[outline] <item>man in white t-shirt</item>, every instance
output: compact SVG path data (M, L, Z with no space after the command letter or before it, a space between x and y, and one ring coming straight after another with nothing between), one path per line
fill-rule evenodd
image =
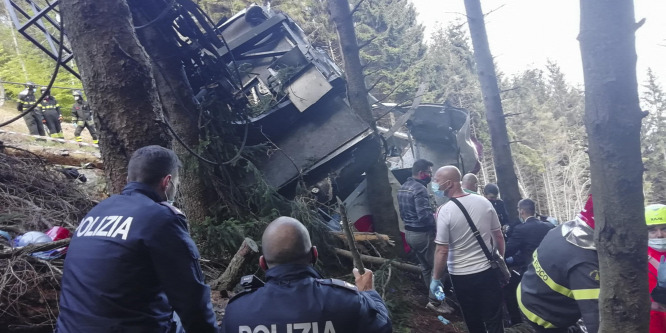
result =
M441 285L440 278L444 276L448 265L448 271L467 326L470 333L503 332L502 313L502 290L495 273L491 269L490 264L460 208L450 201L440 207L437 214L436 225L437 229L433 276L430 288L435 291ZM498 216L490 202L481 196L466 194L461 187L461 173L455 166L444 166L437 171L433 179L435 194L457 199L464 206L489 249L497 248L503 256L505 245Z

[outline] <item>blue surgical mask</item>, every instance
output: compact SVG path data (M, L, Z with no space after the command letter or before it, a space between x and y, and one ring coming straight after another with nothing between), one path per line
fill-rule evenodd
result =
M440 190L440 186L438 183L434 182L431 183L431 188L434 193L437 197L441 197L443 198L445 196L443 191Z

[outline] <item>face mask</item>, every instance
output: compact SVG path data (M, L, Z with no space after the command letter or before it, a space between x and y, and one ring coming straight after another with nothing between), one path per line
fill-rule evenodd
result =
M422 181L426 184L430 183L432 179L430 176L428 176L422 179Z
M658 251L666 251L666 238L656 238L652 239L649 239L648 241L648 245L652 248Z
M79 101L80 99L80 97L79 96L75 96L74 99L75 101Z
M434 193L437 197L444 197L444 191L441 191L440 189L440 185L434 182L432 183L431 184L431 188Z

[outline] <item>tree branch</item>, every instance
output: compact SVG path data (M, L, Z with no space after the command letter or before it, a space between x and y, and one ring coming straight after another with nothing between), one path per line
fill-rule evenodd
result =
M358 46L359 50L360 50L372 43L372 41L373 41L378 38L377 34L366 41L362 44Z
M360 0L353 8L350 12L350 16L353 16L355 12L359 9L361 5L365 0Z

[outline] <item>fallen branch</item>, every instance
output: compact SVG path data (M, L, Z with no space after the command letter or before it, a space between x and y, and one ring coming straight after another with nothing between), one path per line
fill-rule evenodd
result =
M220 277L210 283L211 289L218 290L231 290L240 280L244 263L252 258L255 254L259 252L258 246L255 241L249 238L245 238L239 249L229 263L225 271L220 276Z
M4 259L16 257L22 255L28 255L33 253L51 250L63 247L68 245L70 241L69 237L68 239L65 239L53 242L28 245L23 247L3 252L0 252L0 259Z
M342 226L350 250L350 254L353 260L354 265L360 274L361 275L365 274L365 270L359 253L356 247L356 242L351 238L354 238L352 229L348 220L346 212L346 208L339 197L336 197L339 207L341 216Z
M391 240L388 235L371 232L354 232L354 239L356 242L367 241L382 241L387 242L390 246L394 246L395 242ZM332 234L341 239L346 240L346 235L342 232L331 232Z
M387 263L395 267L409 272L418 273L422 272L421 268L415 265L399 262L393 260L365 255L360 255L362 261L367 263L379 265L387 264ZM349 258L353 258L351 252L346 250L335 248L334 251L337 254Z

